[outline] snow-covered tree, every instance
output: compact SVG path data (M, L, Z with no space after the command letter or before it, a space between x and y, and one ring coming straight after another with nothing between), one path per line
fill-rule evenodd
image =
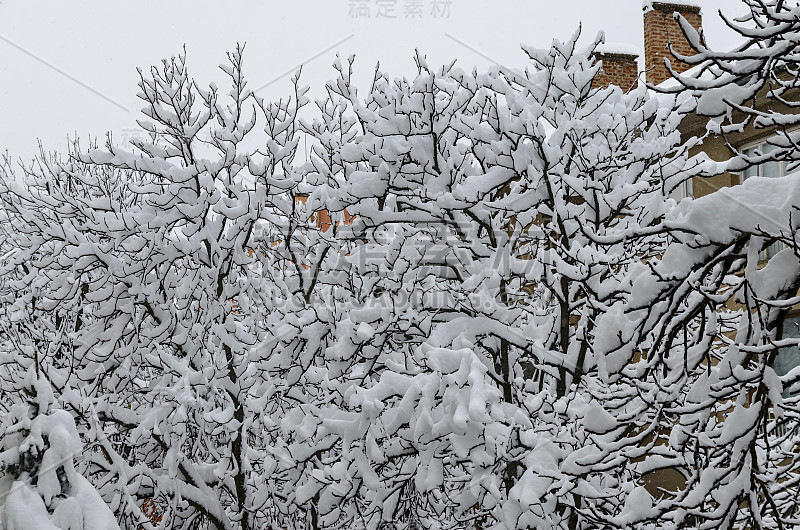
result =
M130 150L109 143L13 168L8 160L0 169L2 269L0 273L0 414L4 430L56 416L71 459L82 437L84 460L75 468L92 483L124 528L376 528L385 523L428 528L522 528L789 527L797 521L796 373L778 376L771 367L779 347L793 343L780 337L780 325L800 286L794 208L800 201L794 180L750 180L742 186L678 204L669 197L685 180L766 160L738 155L724 165L688 155L701 139L682 140L678 125L689 112L736 108L715 126L723 134L737 116L789 124L793 118L760 114L740 98L751 77L736 78L746 67L789 84L792 47L779 43L796 22L781 4L750 0L763 44L758 68L746 48L716 57L694 37L699 52L723 74L687 79L678 95L594 87L596 40L581 48L578 34L545 50L527 49L528 69L462 72L454 63L434 70L419 54L414 79L393 79L378 70L366 94L352 83L353 58L335 63L337 74L313 116L302 116L306 91L295 76L293 97L270 104L247 90L239 47L222 67L230 80L227 95L191 80L182 54L140 75L148 141L134 140ZM40 500L48 522L75 503L65 498L81 481L67 464L56 487L4 437L3 479ZM4 397L28 387L56 394L42 408ZM779 239L788 247L764 265L759 250ZM792 130L785 129L777 156L794 157ZM658 482L665 469L681 476L678 486ZM301 137L312 149L305 159L297 155ZM47 443L29 443L38 455L47 455Z
M662 91L692 96L697 114L708 118L707 130L723 139L732 154L724 169L734 172L767 163L786 163L787 176L780 179L749 177L743 186L719 191L673 211L668 226L676 238L665 254L637 276L632 286L637 295L608 314L626 314L626 326L610 327L618 334L601 347L602 351L629 358L640 344L647 348L639 362L626 365L619 378L656 383L651 407L663 410L670 430L653 455L683 471L682 488L654 504L649 519L708 528L788 528L798 525L798 465L797 461L798 369L778 376L775 365L781 349L797 347L797 340L783 336L784 319L798 301L800 255L797 244L797 176L792 174L800 155L797 146L797 51L800 8L796 2L744 0L749 13L736 20L726 19L727 24L745 38L740 47L725 51L713 51L689 24L677 17L697 55L677 58L699 65ZM736 134L755 130L759 137L766 138L767 150L742 150L736 142ZM737 315L736 328L728 333L713 332L724 316ZM676 399L674 382L684 380L682 396ZM693 322L693 334L681 336L681 327Z
M321 424L320 431L336 430L342 440L340 461L314 480L332 525L344 516L338 498L356 496L369 522L403 520L424 525L571 528L608 524L611 520L635 522L639 502L629 502L627 494L642 497L643 457L653 448L666 420L663 413L638 396L637 381L618 382L615 375L633 358L597 355L595 343L608 337L598 326L602 315L631 296L631 274L663 252L672 238L666 219L673 204L668 195L690 176L717 171L716 164L686 155L696 140L681 143L677 124L693 107L692 99L653 99L644 88L625 94L618 88L591 88L598 66L591 58L596 43L580 50L576 36L547 50L525 49L533 63L525 73L502 69L483 74L462 72L452 64L435 71L417 56L418 77L393 81L378 71L369 92L359 96L351 82L352 61L335 64L340 76L328 85L328 100L317 102L322 116L304 129L316 139L308 178L328 180L309 197L310 205L357 214L357 231L365 241L348 255L359 276L388 310L356 313L350 320L356 332L354 348L382 346L355 375L345 409ZM671 389L679 400L685 379Z
M155 520L171 528L238 528L289 527L314 517L313 503L294 503L294 485L318 463L319 446L309 453L291 450L302 439L317 403L330 404L323 376L315 376L313 389L303 384L320 360L335 312L310 305L317 300L323 261L339 256L339 240L315 228L311 215L296 199L302 179L291 166L298 142L296 120L305 89L296 84L294 97L277 103L264 102L246 90L239 47L222 68L230 78L231 90L224 98L214 86L203 90L189 78L183 55L141 75L140 94L148 121L141 124L153 141L135 141L132 153L108 143L105 149L75 150L68 159L43 157L17 174L7 163L2 185L7 253L4 257L6 314L13 316L3 335L4 345L25 357L35 343L43 353L36 361L58 389L74 388L65 396L87 428L86 442L93 446L88 472L125 527L150 528ZM257 122L262 122L261 150L241 147L254 136Z
M42 157L15 177L7 165L3 185L7 241L8 312L16 318L3 339L23 356L33 344L47 355L37 360L86 426L87 442L94 445L87 471L124 525L219 528L310 525L320 527L400 521L427 526L577 527L630 516L626 494L638 490L643 472L637 465L664 419L642 401L625 402L633 387L608 382L627 360L612 362L594 352L600 316L629 298L633 266L662 253L671 238L662 221L670 210L669 193L692 175L714 168L688 156L677 129L685 103L651 98L645 90L593 89L595 43L580 50L577 35L544 51L525 49L533 63L526 72L464 73L452 64L434 72L420 56L416 79L391 81L378 71L370 91L360 99L351 81L352 60L342 63L315 120L299 121L305 88L288 100L268 105L246 91L238 49L224 68L233 85L226 104L214 86L205 91L189 78L182 56L142 76L140 86L151 142L136 142L133 153L115 146L72 153L68 160ZM300 131L309 137L313 153L304 164L294 160ZM330 228L312 222L322 208L334 218ZM340 223L346 211L357 216L352 226Z

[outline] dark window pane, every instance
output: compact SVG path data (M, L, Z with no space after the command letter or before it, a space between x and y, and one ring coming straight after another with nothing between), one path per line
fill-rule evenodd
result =
M781 348L773 364L773 368L779 376L785 375L794 368L800 364L800 349L796 346ZM783 333L783 338L800 338L800 316L794 316L796 317L786 318L784 322ZM784 391L784 397L788 396L788 392Z

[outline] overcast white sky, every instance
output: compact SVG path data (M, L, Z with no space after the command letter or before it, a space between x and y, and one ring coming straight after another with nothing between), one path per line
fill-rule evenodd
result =
M312 96L333 74L331 64L338 50L344 57L354 53L361 86L369 82L374 64L379 60L383 70L397 76L412 75L414 47L427 54L429 63L436 66L456 58L462 68L485 67L495 61L510 66L525 66L525 57L519 49L520 43L546 48L554 38L567 39L581 23L586 42L604 29L607 42L629 43L643 50L641 0L227 0L190 0L118 2L78 0L0 0L0 150L8 150L14 156L28 157L37 151L37 137L49 149L64 150L67 136L103 135L110 129L118 139L133 130L141 105L136 97L138 76L135 67L147 67L187 47L189 70L198 81L223 80L216 68L238 41L246 43L245 67L251 90L262 87L258 95L275 99L289 94L291 73L302 63L304 83L312 86ZM733 15L741 14L744 6L739 0L702 0L706 35L713 48L730 48L739 40L718 19L717 10Z

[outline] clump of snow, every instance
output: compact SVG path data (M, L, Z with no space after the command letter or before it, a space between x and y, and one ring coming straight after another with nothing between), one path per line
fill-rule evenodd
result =
M646 519L652 517L653 507L653 499L649 492L642 486L638 486L631 491L625 500L623 520L628 524L632 524Z
M584 413L583 423L585 428L590 432L597 434L603 434L609 432L618 426L617 422L611 414L597 402L592 402L586 409Z

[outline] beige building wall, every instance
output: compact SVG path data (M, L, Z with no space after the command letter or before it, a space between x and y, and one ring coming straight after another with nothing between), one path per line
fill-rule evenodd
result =
M726 143L727 142L735 149L740 150L768 139L776 135L776 130L771 128L758 128L748 125L742 132L730 134L725 137L713 135L709 135L700 146L693 148L689 153L693 155L705 152L712 160L722 162L730 159L734 154ZM693 196L697 198L707 195L722 188L740 184L741 180L740 174L725 173L709 178L694 178L692 182ZM687 116L681 126L682 140L686 141L694 136L701 137L706 133L706 125L711 117L695 115ZM755 98L755 107L762 111L792 114L798 111L779 103L766 97L767 88ZM742 112L734 112L731 117L734 124L743 121L746 117Z

